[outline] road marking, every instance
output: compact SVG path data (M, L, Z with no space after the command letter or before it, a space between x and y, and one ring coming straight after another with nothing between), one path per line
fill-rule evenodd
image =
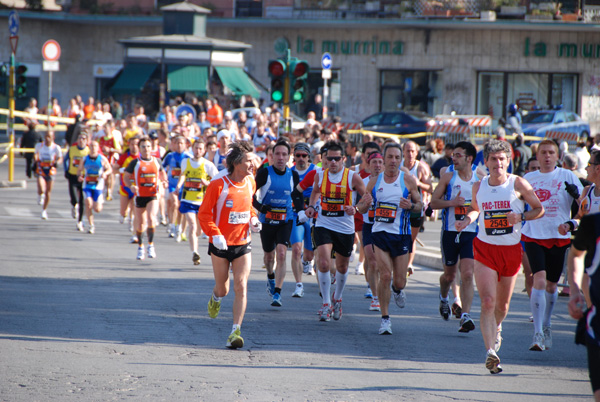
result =
M4 208L8 214L8 215L20 217L32 217L37 216L29 208L11 207L4 207Z

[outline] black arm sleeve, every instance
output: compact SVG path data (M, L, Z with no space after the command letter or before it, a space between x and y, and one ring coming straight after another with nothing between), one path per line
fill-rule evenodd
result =
M293 208L295 212L299 212L299 211L303 210L303 204L304 202L303 197L303 193L297 190L297 187L300 181L298 172L297 171L293 171L293 190L291 195L293 203Z
M264 168L260 168L257 173L255 178L256 186L256 191L253 197L253 207L262 213L267 213L270 206L264 205L257 200L256 196L256 192L262 187L266 184L268 177L268 169Z
M135 166L137 165L138 159L133 159L133 160L129 162L129 163L125 169L125 171L131 174L135 173L134 172Z

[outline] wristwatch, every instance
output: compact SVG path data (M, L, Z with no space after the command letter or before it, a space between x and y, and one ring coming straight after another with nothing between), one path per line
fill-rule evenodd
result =
M526 221L525 216L525 214L523 213L521 213L521 221L524 222Z

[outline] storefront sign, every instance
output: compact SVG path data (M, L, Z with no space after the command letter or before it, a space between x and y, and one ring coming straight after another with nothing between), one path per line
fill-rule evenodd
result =
M326 40L321 40L320 47L318 47L315 40L311 39L306 39L298 35L296 43L296 54L311 54L327 52L331 54L352 55L375 55L379 54L386 55L390 54L399 56L403 54L403 41L380 41L375 38L367 41L348 41Z
M569 58L575 58L579 57L586 58L600 58L600 44L586 43L580 45L576 43L570 43L564 42L559 44L556 49L558 57ZM530 43L530 39L526 37L525 41L524 52L524 56L546 57L548 54L548 47L545 42Z

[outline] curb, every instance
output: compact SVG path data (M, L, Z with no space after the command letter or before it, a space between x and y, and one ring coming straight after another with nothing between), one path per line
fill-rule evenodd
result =
M27 184L25 180L18 180L10 182L10 181L5 180L1 180L0 183L0 188L27 188Z
M436 254L423 251L416 251L415 254L414 263L420 265L425 266L432 269L443 271L443 264L441 256Z

